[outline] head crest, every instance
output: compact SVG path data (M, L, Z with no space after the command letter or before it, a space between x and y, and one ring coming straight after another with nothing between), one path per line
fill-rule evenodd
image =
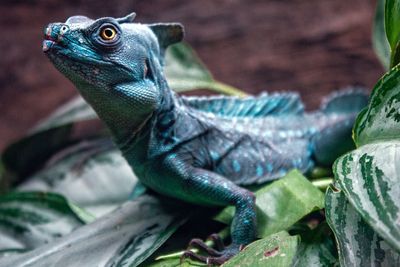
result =
M118 23L122 24L123 23L132 23L134 20L136 16L136 13L133 12L124 17L120 18L118 18L116 19Z

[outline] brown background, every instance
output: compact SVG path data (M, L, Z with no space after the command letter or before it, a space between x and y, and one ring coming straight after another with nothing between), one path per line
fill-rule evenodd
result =
M177 0L125 0L121 1L43 0L0 0L0 23L1 27L0 50L0 150L9 142L21 136L41 118L45 116L76 93L71 83L56 71L41 52L42 30L47 23L55 21L63 21L71 15L82 14L94 18L104 16L122 16L135 10L138 22L178 21L185 25L187 34L186 39L196 50L217 79L252 93L256 93L265 90L299 90L309 107L315 108L323 95L339 87L358 84L371 88L383 71L372 50L370 39L372 18L376 2L372 0L251 0L193 0L189 1Z

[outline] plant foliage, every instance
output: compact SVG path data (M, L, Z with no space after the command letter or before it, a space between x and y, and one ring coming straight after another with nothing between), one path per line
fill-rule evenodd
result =
M398 52L400 37L400 1L389 0L385 1L379 1L375 23L375 31L384 29L388 40L376 40L384 36L382 32L373 34L376 43L380 43L383 47L385 42L390 45L390 71L381 78L373 89L368 106L359 113L352 132L357 149L346 154L337 159L334 165L335 185L328 189L326 196L326 211L328 222L334 232L339 248L340 266L398 266L400 257L400 174L398 166L400 149L399 135L400 129L400 74Z

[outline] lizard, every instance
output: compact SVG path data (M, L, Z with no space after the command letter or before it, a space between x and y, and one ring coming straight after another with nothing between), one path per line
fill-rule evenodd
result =
M44 29L43 51L57 69L73 83L82 96L92 107L110 130L113 141L122 153L141 183L158 193L197 205L222 207L232 205L236 208L231 227L231 244L214 249L198 239L194 239L189 243L204 250L206 255L200 255L187 250L184 255L211 264L222 264L257 238L255 195L246 189L247 185L264 183L284 176L289 170L296 168L305 173L317 164L328 166L340 155L351 148L351 135L352 125L358 112L366 105L368 100L365 92L356 88L335 92L325 99L318 111L306 112L298 94L294 92L268 93L241 98L232 96L215 96L199 97L178 95L169 88L163 69L165 52L168 46L180 42L185 34L181 23L166 23L144 24L134 22L135 12L121 18L105 17L94 20L84 16L72 16L63 23L59 22L51 23ZM217 244L222 241L213 235Z

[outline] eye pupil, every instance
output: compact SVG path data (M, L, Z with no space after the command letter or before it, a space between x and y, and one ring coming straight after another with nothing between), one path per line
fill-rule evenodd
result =
M113 33L114 32L110 29L105 29L104 33L106 37L110 38L111 36L112 38Z
M113 40L116 36L116 30L114 28L110 27L106 27L102 29L100 33L100 36L103 40L108 41Z

